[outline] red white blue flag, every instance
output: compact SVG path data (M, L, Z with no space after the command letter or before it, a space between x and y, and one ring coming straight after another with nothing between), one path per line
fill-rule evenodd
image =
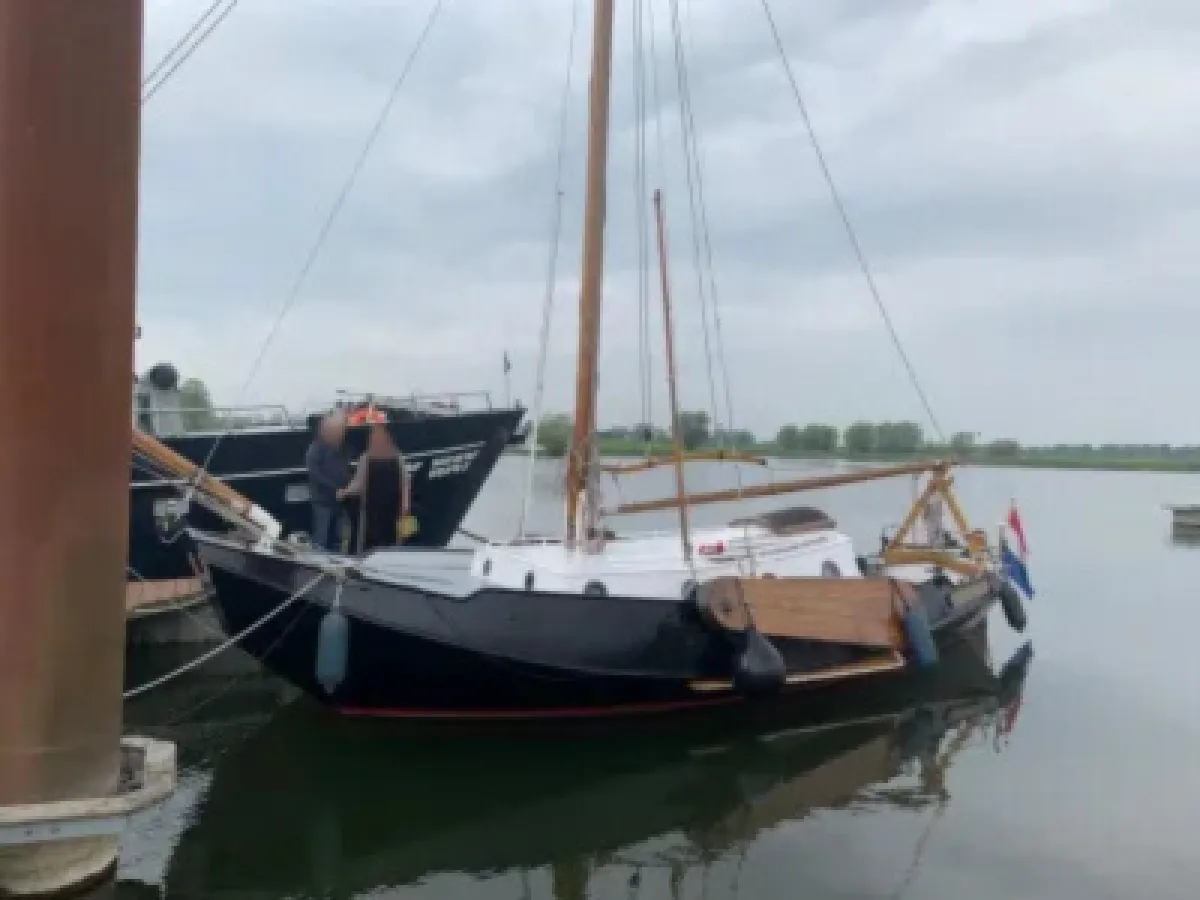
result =
M1028 556L1028 548L1022 523L1014 501L1010 505L1007 520L1008 529L1013 532L1016 537L1020 555L1023 560Z
M1026 539L1022 523L1014 502L1010 506L1006 522L1007 529L1015 536L1017 546L1015 552L1005 537L1001 541L1001 562L1005 577L1027 597L1032 600L1034 593L1029 576L1026 562L1028 553Z

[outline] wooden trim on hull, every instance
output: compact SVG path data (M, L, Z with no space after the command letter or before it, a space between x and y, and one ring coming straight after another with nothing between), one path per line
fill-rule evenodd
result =
M593 707L558 707L535 709L490 710L486 709L447 709L443 710L351 707L332 705L333 711L348 718L402 719L413 721L460 721L464 722L614 719L670 714L725 706L753 704L761 699L734 692L733 681L717 679L691 681L687 686L698 694L707 694L692 699L642 703L632 703ZM807 672L793 673L787 677L785 686L778 696L760 698L768 702L801 693L801 688L873 675L899 674L908 668L901 654L891 654L883 658Z
M897 652L874 659L804 672L790 673L785 677L785 686L791 688L809 685L813 685L872 675L896 673L907 668L907 664L903 656ZM731 680L697 680L689 683L689 689L698 692L732 692L735 686Z

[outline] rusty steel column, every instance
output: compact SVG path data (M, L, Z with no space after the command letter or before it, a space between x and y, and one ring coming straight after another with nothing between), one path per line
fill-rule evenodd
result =
M0 0L0 806L102 796L115 790L119 769L131 419L142 13L142 0Z

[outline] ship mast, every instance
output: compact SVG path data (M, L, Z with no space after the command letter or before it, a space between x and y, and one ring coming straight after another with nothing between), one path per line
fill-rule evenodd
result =
M672 423L672 447L677 491L678 511L683 557L686 563L691 561L691 544L689 539L688 512L684 474L684 450L677 393L677 375L674 351L674 338L667 256L666 226L662 205L661 190L655 190L653 197L657 236L666 359L670 407Z
M598 470L595 442L598 359L598 338L603 285L606 188L614 0L595 0L592 58L589 92L589 123L579 316L575 411L566 482L566 542L574 542L577 532L581 496L586 495L583 526L585 550L594 547L592 537L598 533Z

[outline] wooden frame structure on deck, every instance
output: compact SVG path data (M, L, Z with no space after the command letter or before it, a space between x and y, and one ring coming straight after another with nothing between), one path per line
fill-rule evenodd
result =
M623 515L671 509L681 502L691 505L726 502L732 502L848 485L904 475L917 475L934 471L949 464L939 461L920 461L911 463L832 475L827 475L707 492L688 494L683 496L625 503L603 511L603 515ZM653 466L643 466L639 471ZM662 466L669 463L656 463Z
M949 462L940 462L931 468L929 480L914 502L892 538L887 543L881 555L885 563L892 565L913 564L932 564L968 577L982 574L988 557L987 538L982 530L972 528L954 494ZM944 502L954 524L963 539L968 558L941 548L928 545L916 545L908 543L917 520L929 502L938 498Z
M880 555L887 564L932 564L968 577L982 575L989 556L986 533L972 528L954 494L950 469L954 463L944 460L924 460L916 462L836 474L649 500L628 502L602 511L602 515L626 515L677 508L681 504L691 505L738 501L843 486L905 475L929 474L929 479ZM943 501L967 551L965 558L960 549L910 543L914 528L924 509L935 498ZM607 466L604 471L616 474L643 472L656 467L677 464L677 457L651 457L639 462ZM688 460L727 460L765 464L765 459L736 451L703 451L684 456Z

